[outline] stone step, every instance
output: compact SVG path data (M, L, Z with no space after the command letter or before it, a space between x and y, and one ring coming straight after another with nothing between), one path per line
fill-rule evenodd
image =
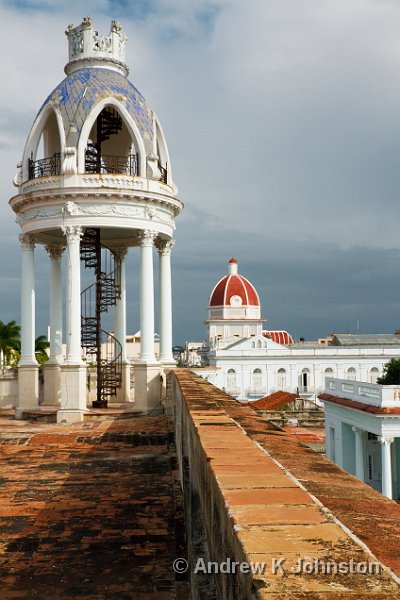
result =
M57 410L55 409L53 410L47 410L27 411L22 414L22 419L30 421L40 423L57 423Z

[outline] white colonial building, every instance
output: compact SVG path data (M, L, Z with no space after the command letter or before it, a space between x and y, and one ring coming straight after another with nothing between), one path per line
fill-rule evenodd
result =
M341 379L327 379L325 392L319 396L324 402L325 412L326 456L349 472L390 498L399 498L400 491L400 386L385 386Z
M264 331L259 297L255 288L248 280L238 273L238 263L233 258L229 262L229 272L214 287L210 297L206 324L208 333L206 360L207 365L199 372L218 387L240 400L254 400L280 390L289 391L316 401L319 393L323 391L326 377L336 377L348 380L357 380L374 383L382 373L383 367L392 357L400 357L400 336L381 334L365 335L337 334L315 342L294 342L292 336L285 331Z

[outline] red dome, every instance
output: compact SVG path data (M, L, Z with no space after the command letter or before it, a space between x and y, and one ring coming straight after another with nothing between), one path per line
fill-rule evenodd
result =
M294 343L294 341L291 335L287 332L283 330L269 331L264 330L262 333L263 336L268 338L277 343L283 345L290 345Z
M209 307L224 306L231 306L235 307L240 306L260 306L260 301L257 292L251 283L237 272L237 261L233 257L229 262L229 275L225 276L217 283L212 292L209 303Z

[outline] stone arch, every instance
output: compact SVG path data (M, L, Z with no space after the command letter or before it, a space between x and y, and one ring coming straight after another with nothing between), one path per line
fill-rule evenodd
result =
M160 162L162 166L167 168L167 182L169 185L172 181L172 177L171 164L169 155L163 131L157 116L155 116L154 121L154 138L156 147L155 152L159 157Z
M377 380L380 376L380 370L378 367L374 366L375 367L371 367L369 371L369 375L368 379L370 383L376 384L377 382Z
M227 389L230 390L235 389L237 386L237 374L235 369L231 368L227 370Z
M103 109L107 107L113 108L118 112L130 135L131 140L137 149L139 157L139 173L141 177L146 177L146 152L143 140L137 125L131 115L121 103L112 97L102 99L98 104L97 104L88 116L82 128L79 138L77 151L78 155L78 173L85 173L85 151L92 128Z
M287 383L287 373L286 369L282 367L278 369L277 374L277 385L278 389L283 390L285 390Z
M307 368L303 368L300 373L300 387L304 390L302 391L307 391L310 385L310 370Z
M259 368L255 368L252 373L252 386L251 386L254 391L259 392L262 390L263 385L262 370Z
M44 141L44 152L51 152L51 154L42 158L49 158L54 154L53 150L62 153L65 147L65 134L62 117L58 109L50 102L38 115L31 129L24 149L22 163L22 181L26 181L29 177L29 171L28 160L31 158L36 161L37 157L37 153L42 136L47 137ZM46 136L46 126L49 126L49 129Z
M357 377L357 372L355 368L353 367L349 367L346 371L346 379L350 380L355 381Z

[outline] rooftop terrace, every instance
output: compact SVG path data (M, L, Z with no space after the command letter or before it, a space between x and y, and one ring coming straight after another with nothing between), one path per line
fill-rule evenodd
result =
M296 437L274 427L248 407L242 405L188 370L180 369L170 374L168 416L94 418L73 426L15 421L4 412L0 420L0 459L1 599L55 600L78 598L88 600L119 599L152 600L201 600L244 600L400 598L400 556L397 549L400 536L400 507L305 446ZM260 573L193 573L199 559L224 564L227 560L262 565ZM378 572L321 573L322 564L352 564L378 564ZM188 573L174 573L172 566L176 558L188 558ZM311 565L313 572L294 572L299 560ZM314 561L320 561L317 572Z

